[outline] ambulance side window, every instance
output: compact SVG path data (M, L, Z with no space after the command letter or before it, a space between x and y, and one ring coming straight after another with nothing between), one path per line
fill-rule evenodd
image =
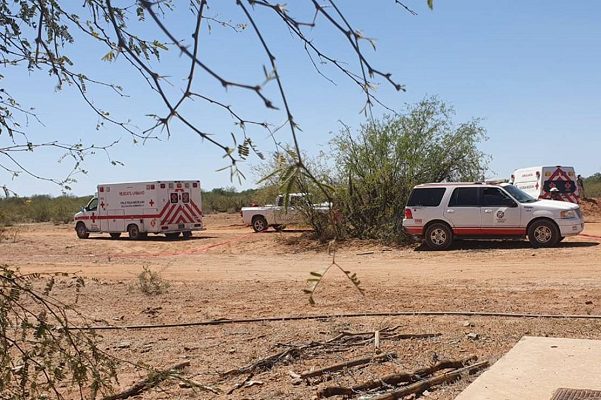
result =
M173 203L177 203L178 201L178 193L171 193L170 196L170 202Z
M93 198L88 204L86 207L86 210L89 211L96 211L97 209L98 204L98 200L97 198Z

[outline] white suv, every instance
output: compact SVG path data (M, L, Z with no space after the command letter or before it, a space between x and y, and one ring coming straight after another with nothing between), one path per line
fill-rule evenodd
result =
M451 245L455 237L488 239L528 237L533 247L551 247L557 245L564 237L579 234L584 228L584 222L579 205L567 202L535 199L511 184L502 184L474 182L476 183L435 183L419 185L414 188L409 198L403 222L403 229L411 235L423 238L429 248L435 250L445 250Z

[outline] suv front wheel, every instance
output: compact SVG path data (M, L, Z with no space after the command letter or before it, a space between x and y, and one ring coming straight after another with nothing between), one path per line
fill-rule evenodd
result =
M528 238L533 247L552 247L558 244L561 238L560 233L556 225L552 222L543 220L539 220L532 223L528 230Z
M434 223L427 228L425 235L425 242L428 247L432 250L444 250L448 249L451 245L453 241L453 234L450 228L446 224L440 223Z

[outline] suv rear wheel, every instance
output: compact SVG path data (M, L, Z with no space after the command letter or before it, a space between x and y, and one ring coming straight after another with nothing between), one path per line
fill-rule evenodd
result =
M441 223L434 223L427 228L425 235L425 242L428 247L432 250L444 250L448 249L451 245L453 241L453 234L451 230L448 225Z
M558 229L556 225L552 222L543 220L539 220L532 223L528 230L528 238L533 247L552 247L558 244L561 237Z

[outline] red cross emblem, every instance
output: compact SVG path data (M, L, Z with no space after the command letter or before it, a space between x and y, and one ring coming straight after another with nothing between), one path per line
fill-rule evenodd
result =
M101 202L100 205L104 210L105 207L105 203L103 202Z
M150 206L152 207L155 203L152 199L149 201Z

